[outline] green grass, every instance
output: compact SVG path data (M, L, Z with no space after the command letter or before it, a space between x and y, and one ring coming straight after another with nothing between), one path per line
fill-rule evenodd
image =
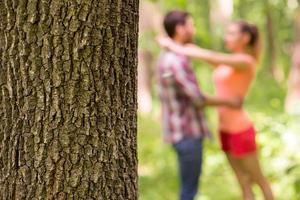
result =
M299 133L300 128L299 124L300 118L295 116L289 116L283 112L283 106L285 94L285 86L279 85L269 77L264 75L265 73L261 71L245 103L246 107L258 130L258 142L260 149L261 162L264 170L270 181L275 192L276 199L281 200L296 200L300 199L300 154L300 137ZM179 186L177 174L177 167L176 156L171 146L162 142L158 107L156 105L155 112L148 116L139 116L138 127L139 169L139 191L141 200L176 200L178 195ZM241 199L239 187L231 170L223 154L220 150L217 137L212 141L206 141L204 148L204 156L203 173L201 179L200 195L198 195L197 200L230 200ZM212 91L212 85L209 77L211 77L211 71L206 68L201 68L196 72L203 78L199 80L204 91ZM216 133L216 126L217 122L216 113L213 109L208 109L207 115L210 122L211 129ZM259 199L262 199L261 193L256 186L255 191Z
M159 125L158 121L155 120L148 117L139 117L139 133L138 137L139 141L139 168L140 200L150 200L154 199L159 200L172 200L177 199L178 187L177 167L176 156L171 146L162 143ZM238 191L236 187L224 187L224 183L231 185L236 185L232 172L226 164L223 154L219 151L214 150L218 148L214 141L210 145L207 141L205 144L205 161L202 179L201 180L201 199L211 199L215 196L217 191L220 200L237 199L237 195Z

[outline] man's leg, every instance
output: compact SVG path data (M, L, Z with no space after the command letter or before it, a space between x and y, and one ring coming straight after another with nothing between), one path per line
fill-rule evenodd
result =
M180 176L181 182L181 189L180 200L193 200L197 193L198 189L199 178L201 173L202 161L202 140L198 139L185 139L180 142L174 145L175 148L178 155L179 167Z

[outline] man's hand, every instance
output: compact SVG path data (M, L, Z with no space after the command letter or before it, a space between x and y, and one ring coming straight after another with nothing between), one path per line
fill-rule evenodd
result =
M230 99L225 101L227 101L226 105L229 107L236 108L241 108L243 104L243 99L239 98L241 97L235 97L237 98L234 98Z
M198 100L194 102L194 104L198 110L203 110L204 109L206 105L204 101L200 100Z
M220 98L215 96L210 96L206 95L205 98L205 105L203 106L225 106L238 109L242 107L243 103L243 99L239 97L237 97L229 99Z

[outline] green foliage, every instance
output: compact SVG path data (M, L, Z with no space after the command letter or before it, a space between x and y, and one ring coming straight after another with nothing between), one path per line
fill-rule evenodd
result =
M262 166L272 185L278 200L295 200L299 199L300 189L300 144L299 125L300 116L289 116L283 113L283 102L285 95L285 88L279 86L273 81L271 77L265 77L262 69L245 103L248 111L256 126L258 134L258 141ZM140 196L141 200L172 200L177 198L178 185L177 168L176 156L170 145L163 144L161 137L161 133L160 122L157 109L151 116L140 116L138 132L139 152ZM208 200L212 199L225 200L240 199L240 193L238 185L230 168L224 156L219 147L217 136L215 133L215 141L206 141L205 148L205 158L203 175L201 181L201 195L197 198L200 200ZM210 76L211 70L204 66L197 66L197 72L204 91L212 91ZM208 109L207 113L212 130L216 133L217 118L214 109ZM256 187L255 191L257 195L261 197L260 191Z
M272 184L277 200L296 200L300 199L300 122L300 116L290 116L284 113L284 102L286 94L286 82L279 84L273 79L267 67L262 67L259 71L256 81L245 103L247 109L256 126L258 133L258 142L260 149L261 162L265 172ZM158 103L157 97L154 101L155 109L151 116L139 116L139 133L138 137L139 149L140 200L170 200L177 199L178 184L176 156L171 147L162 143ZM240 193L238 185L230 168L223 154L220 150L216 134L215 141L205 143L205 159L203 175L201 181L201 194L197 200L208 200L212 199L225 200L240 199ZM278 65L287 73L290 65L290 47L293 41L293 21L295 9L288 0L269 0L273 18L278 60ZM210 11L213 4L208 0L172 0L159 1L164 10L179 8L188 10L194 17L197 29L196 43L202 46L215 49L214 40L221 44L222 35L213 35L209 20ZM266 20L265 16L266 6L266 1L248 0L234 0L234 19L243 18L259 25L264 41L266 36ZM203 90L209 93L213 93L213 85L211 79L212 71L207 65L196 63L195 69ZM217 125L217 117L214 109L208 109L207 114L212 130L216 133ZM261 197L260 191L256 187L255 192ZM216 47L221 48L221 45Z
M253 0L235 0L234 19L244 19L251 22L257 24L260 30L263 42L264 50L266 46L266 38L268 37L266 32L267 27L266 25L267 21L266 15L267 9L271 9L271 14L273 21L273 31L275 40L276 52L278 59L277 67L282 68L284 72L288 71L290 65L289 61L291 52L291 48L290 47L292 44L294 36L293 25L296 8L287 2L292 0L278 0L280 1L266 0L261 1ZM264 65L268 64L268 59L265 55L264 51L263 60Z

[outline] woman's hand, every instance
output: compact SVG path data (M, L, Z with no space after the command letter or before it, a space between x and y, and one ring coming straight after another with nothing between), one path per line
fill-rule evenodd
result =
M171 40L171 38L164 36L158 36L156 39L156 40L160 47L166 49L170 50L171 46L174 45L174 41Z

